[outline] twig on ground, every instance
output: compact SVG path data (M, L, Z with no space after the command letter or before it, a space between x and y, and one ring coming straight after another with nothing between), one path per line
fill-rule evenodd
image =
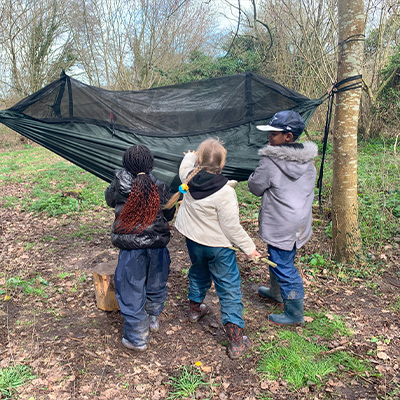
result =
M375 385L375 383L360 375L355 373L349 373L349 374L360 378L372 385Z
M82 339L75 338L70 336L68 336L68 338L76 341L82 341Z
M346 346L339 346L337 347L327 351L322 351L320 354L324 355L333 353L339 351L345 350L346 348Z
M400 285L397 284L389 281L386 282L389 283L391 285L395 286L396 287L400 287Z

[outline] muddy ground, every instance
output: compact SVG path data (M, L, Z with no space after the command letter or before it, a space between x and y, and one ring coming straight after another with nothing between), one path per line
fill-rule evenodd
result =
M0 289L5 288L6 280L17 277L29 284L8 289L0 298L0 368L18 364L29 365L36 377L28 384L19 388L19 399L130 399L166 399L171 389L170 378L178 375L180 366L190 366L198 362L210 386L195 393L198 399L337 399L377 399L400 398L400 315L398 307L400 284L398 243L389 244L380 254L375 254L385 267L385 273L372 279L356 278L344 284L337 276L322 272L314 277L305 273L305 269L299 264L306 286L305 309L341 315L355 334L350 338L338 338L327 345L333 350L340 348L370 362L381 376L359 376L345 372L334 374L319 388L312 391L307 387L294 393L283 380L273 381L263 380L257 371L260 355L259 344L274 338L279 329L302 329L280 327L267 323L267 315L278 308L256 295L259 284L268 284L268 270L264 265L251 263L241 253L238 257L242 276L246 331L255 344L247 355L236 361L230 360L226 354L227 341L221 324L218 300L214 289L210 290L206 300L212 311L198 323L191 324L187 320L188 307L187 297L189 259L182 236L173 228L169 246L172 262L168 285L169 293L165 309L160 317L161 331L151 335L148 352L142 353L131 352L122 346L122 319L118 311L106 312L97 308L91 270L100 263L116 262L117 250L111 246L109 238L112 210L102 208L80 217L51 218L22 211L0 208ZM326 253L330 244L324 232L315 230L312 240L298 253L298 260L303 254ZM0 186L0 196L23 196L23 186ZM248 221L243 224L258 244L256 221Z

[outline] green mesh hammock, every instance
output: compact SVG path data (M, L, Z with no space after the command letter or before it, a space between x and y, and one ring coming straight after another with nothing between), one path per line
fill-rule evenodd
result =
M221 139L228 152L226 165L223 172L228 178L240 181L246 180L259 163L258 149L267 144L266 134L256 129L256 124L266 124L277 111L292 109L300 113L307 124L322 100L312 100L290 89L254 73L247 73L234 75L138 91L112 91L87 85L62 73L60 78L6 110L0 111L0 122L26 137L108 182L113 179L113 170L122 167L122 157L125 150L135 144L146 145L155 156L154 174L176 191L179 184L178 171L184 151L193 150L205 139L211 137Z

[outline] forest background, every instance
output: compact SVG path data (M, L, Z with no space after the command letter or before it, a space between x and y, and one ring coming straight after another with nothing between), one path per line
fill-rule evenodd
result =
M205 2L197 0L37 0L0 0L0 103L4 109L59 77L61 70L91 85L104 87L111 90L138 90L248 71L253 71L312 98L319 98L329 90L337 75L338 43L337 0L331 0L239 0L235 1L219 0ZM363 140L382 135L394 135L399 122L400 15L398 2L394 0L369 0L365 2L366 25L362 97L359 130ZM310 126L319 130L324 126L325 114L324 107L320 107Z

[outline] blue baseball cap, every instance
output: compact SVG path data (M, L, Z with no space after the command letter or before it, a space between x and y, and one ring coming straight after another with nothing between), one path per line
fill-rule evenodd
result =
M284 110L286 111L281 111L275 114L270 121L269 125L258 125L257 129L264 131L275 131L290 132L296 137L300 136L305 128L305 124L303 119L300 114L294 111L290 110Z

